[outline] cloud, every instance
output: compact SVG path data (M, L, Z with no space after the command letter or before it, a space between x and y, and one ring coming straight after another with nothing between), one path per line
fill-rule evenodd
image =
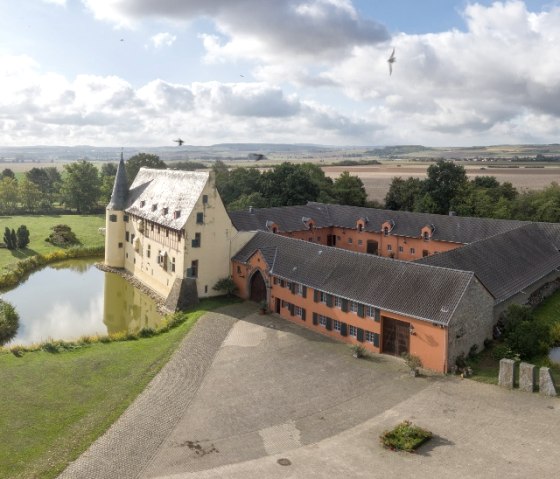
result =
M171 34L167 32L163 32L152 36L150 39L152 46L157 49L166 46L168 47L173 45L177 38L176 36Z
M356 45L374 44L388 39L389 35L384 26L372 20L360 18L350 0L193 0L189 1L175 0L83 0L96 18L123 26L131 26L142 19L151 18L167 19L176 22L182 20L186 21L201 17L211 18L224 38L224 42L217 42L214 36L209 53L210 57L226 57L263 58L290 55L296 58L317 58L332 59L348 53Z
M52 4L60 6L66 6L67 0L41 0L45 3Z

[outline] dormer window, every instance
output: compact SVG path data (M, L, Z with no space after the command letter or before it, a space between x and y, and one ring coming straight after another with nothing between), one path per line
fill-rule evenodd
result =
M181 215L181 211L180 210L176 210L174 213L174 219L178 219Z
M395 226L395 222L392 220L386 220L382 225L382 229L384 236L388 236L390 232L391 233Z
M164 207L163 210L163 215L167 215L168 213L169 208L168 207Z
M143 199L140 203L140 207L143 208L145 206L145 202Z
M384 227L383 230L384 236L388 236L389 234L389 229L388 227Z
M152 206L152 210L154 213L157 209L157 204L153 204Z
M422 228L421 232L421 236L424 241L429 241L432 237L433 234L435 230L435 227L432 223L431 225L427 225Z

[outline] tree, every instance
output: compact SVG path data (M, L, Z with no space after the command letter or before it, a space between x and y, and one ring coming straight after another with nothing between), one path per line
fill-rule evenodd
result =
M260 192L255 192L248 195L247 194L243 194L229 204L226 208L230 211L235 211L246 210L250 207L261 208L267 207L267 202Z
M86 213L95 208L100 197L100 180L97 168L91 163L84 160L78 162L65 165L64 167L65 173L62 186L62 199L65 204L71 208L75 208L78 213Z
M406 179L402 179L401 177L395 177L392 181L389 190L386 195L385 200L385 208L395 210L414 211L415 202L420 195L423 188L423 180L418 178L410 177Z
M8 177L4 177L0 182L0 211L6 211L4 212L15 211L19 198L18 184L16 179Z
M11 231L9 227L5 227L4 235L3 237L3 241L6 246L7 249L12 250L16 248L16 244L12 242L12 238Z
M7 168L5 168L0 175L0 179L7 178L9 178L16 179L15 174L11 169Z
M158 169L165 169L168 167L166 165L157 155L144 153L140 153L133 156L127 160L125 164L127 178L130 185L132 183L141 167L144 167Z
M117 170L117 166L113 163L106 163L102 165L100 172L100 178L101 184L100 189L101 193L101 197L100 199L103 204L107 204L110 200L111 197Z
M427 171L428 176L424 184L424 192L430 195L435 205L435 209L434 213L444 214L448 214L450 208L450 204L457 191L467 183L467 176L464 167L442 159L435 164L430 166Z
M333 189L333 195L337 204L357 206L364 206L367 198L367 194L362 181L359 177L350 175L348 171L344 171L334 182Z
M36 168L36 167L26 172L26 179L38 187L42 196L40 203L41 208L50 208L61 187L61 177L59 171L54 167Z
M19 325L19 316L16 310L10 303L0 300L0 346L8 342L16 336Z
M44 197L44 196L38 186L27 178L23 178L23 179L19 184L19 194L20 200L25 210L29 211L33 211L37 209L41 203L41 201Z
M320 191L318 186L311 178L307 170L300 165L295 165L291 163L282 163L263 173L261 178L261 192L268 201L269 206L287 206L305 204L309 201L316 201Z
M30 241L30 233L26 226L24 225L20 225L16 233L17 241L17 247L18 249L22 249L26 248Z

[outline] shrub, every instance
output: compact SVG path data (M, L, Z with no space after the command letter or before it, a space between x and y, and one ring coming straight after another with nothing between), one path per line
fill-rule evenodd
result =
M385 431L380 437L381 442L384 447L393 450L401 450L409 452L412 452L425 442L432 438L433 434L429 431L414 425L409 421L404 421L391 430Z
M7 249L13 250L16 249L17 245L17 241L14 241L16 235L14 230L7 227L5 227L5 231L4 233L3 240L5 244Z
M152 337L153 336L157 334L157 332L154 328L145 326L138 332L138 336L142 338Z
M46 352L53 353L59 353L61 350L60 343L57 341L50 339L42 344L41 349Z
M21 225L18 229L16 233L17 241L17 247L18 249L22 249L26 248L30 241L30 233L26 226L25 225Z
M51 228L52 232L46 240L48 242L56 246L65 247L78 244L80 243L75 234L68 225L59 224Z
M213 286L213 290L225 293L229 297L234 295L238 289L235 283L231 277L226 277L217 281L215 285Z
M17 312L14 307L10 303L0 300L0 346L8 342L16 336L19 325L19 316Z
M422 362L420 357L407 353L403 353L402 356L407 366L412 370L417 370L417 369L422 367Z
M505 358L510 359L518 360L519 356L514 353L510 347L506 344L498 344L493 348L491 355L494 360L498 361Z
M365 356L366 354L366 350L364 346L360 344L353 344L351 348L353 352L353 353L357 358L361 358Z

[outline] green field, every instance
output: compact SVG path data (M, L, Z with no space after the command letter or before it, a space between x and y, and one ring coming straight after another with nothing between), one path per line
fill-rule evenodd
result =
M0 478L54 478L114 422L168 360L182 339L199 317L207 311L226 304L232 300L214 299L201 302L197 310L188 313L188 320L176 328L157 336L133 341L92 344L75 350L57 353L35 352L26 353L20 358L8 353L0 355L0 454Z
M96 247L104 245L104 236L99 232L99 228L105 226L105 215L73 215L17 216L0 216L0 241L2 241L5 227L16 230L21 225L26 225L30 232L30 243L26 249L11 251L0 247L0 271L12 265L19 260L37 254L44 254L61 249L45 241L49 235L52 227L58 224L66 224L70 226L84 247Z

